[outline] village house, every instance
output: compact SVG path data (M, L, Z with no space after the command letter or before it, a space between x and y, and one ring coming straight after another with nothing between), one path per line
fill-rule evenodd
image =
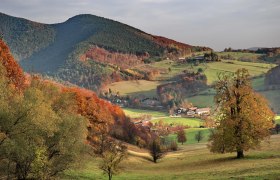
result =
M188 111L187 112L187 116L190 117L194 117L196 113L195 111L190 110Z
M200 108L196 110L196 114L201 115L210 115L210 113L211 109L209 108Z
M187 109L185 108L179 108L175 110L176 114L180 114L188 112L187 111Z

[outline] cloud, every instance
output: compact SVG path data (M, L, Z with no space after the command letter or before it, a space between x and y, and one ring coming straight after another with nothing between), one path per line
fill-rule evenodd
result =
M244 48L252 46L280 46L280 39L275 37L279 36L280 26L279 22L280 16L280 0L225 0L129 0L54 0L30 0L26 1L16 0L1 0L0 11L8 14L25 18L40 22L51 23L55 23L62 22L75 15L88 13L97 15L123 22L150 33L164 36L178 40L187 43L197 45L206 45L219 50L229 46L236 48Z

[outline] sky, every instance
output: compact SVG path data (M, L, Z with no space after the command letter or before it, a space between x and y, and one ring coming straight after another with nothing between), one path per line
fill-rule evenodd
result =
M91 14L108 18L130 25L151 34L163 36L185 43L193 45L207 46L217 50L222 50L227 47L238 48L263 47L280 47L280 0L0 0L0 12L10 15L20 17L39 22L51 24L56 23L63 22L72 17L79 14Z

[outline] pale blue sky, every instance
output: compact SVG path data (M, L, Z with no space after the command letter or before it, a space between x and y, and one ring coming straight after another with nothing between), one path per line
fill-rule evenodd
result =
M260 47L271 47L280 46L280 0L0 0L0 11L7 14L45 23L55 23L62 22L75 15L80 14L92 14L116 20L130 25L152 34L168 37L188 44L209 46L217 50L221 50L227 47L237 48Z

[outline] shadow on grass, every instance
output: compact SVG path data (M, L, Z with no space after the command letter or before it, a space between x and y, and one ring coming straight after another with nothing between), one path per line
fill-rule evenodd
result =
M266 153L261 153L257 154L254 154L246 155L246 153L244 158L238 158L235 156L226 157L211 159L200 161L198 162L200 163L193 163L194 166L208 166L212 164L218 165L219 164L229 163L234 162L240 162L248 160L263 159L271 159L280 158L280 154Z
M245 159L271 159L280 158L280 154L277 154L273 153L275 154L271 153L259 153L261 154L257 154L245 156L244 160Z
M70 174L72 175L66 174L64 174L59 178L64 179L70 179L68 180L72 179L70 180L74 179L79 180L77 179L88 180L97 179L101 179L100 177L84 174L72 174L74 175Z
M133 153L129 152L130 155L144 160L151 162L153 162L152 158L148 156L140 155L142 154Z

